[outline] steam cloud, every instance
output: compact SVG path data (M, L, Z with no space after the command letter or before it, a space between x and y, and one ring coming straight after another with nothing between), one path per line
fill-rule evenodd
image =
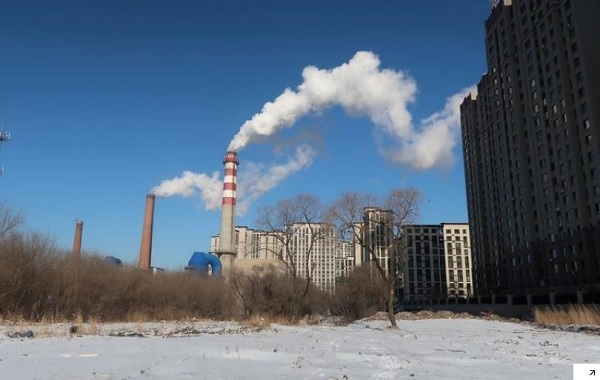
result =
M253 201L257 199L263 194L277 186L283 180L291 174L299 170L312 164L316 152L309 145L302 145L296 148L295 156L291 157L285 164L276 165L269 167L263 164L250 163L244 164L244 170L239 173L239 185L237 211L240 215L244 215Z
M223 183L219 178L219 172L215 170L210 177L203 173L197 174L190 171L184 171L181 177L177 177L173 179L164 180L157 186L149 191L159 197L169 197L177 195L179 196L188 197L199 195L205 205L205 210L214 210L220 208L221 204L221 200Z
M244 123L229 145L229 150L239 151L260 136L268 136L292 125L301 118L312 112L321 112L336 105L343 107L347 113L353 116L367 115L374 124L396 138L405 138L411 130L411 116L406 108L407 104L414 101L417 88L414 80L405 74L388 69L379 69L380 61L374 53L361 51L356 53L350 61L330 70L307 66L302 73L304 80L296 92L288 88L272 102L266 103L260 112Z
M240 215L244 215L253 201L274 187L291 174L311 164L316 153L309 145L301 145L296 148L295 155L288 158L286 163L268 167L263 164L257 164L249 162L244 164L244 170L238 177L238 201L236 212ZM184 171L182 176L163 181L151 190L152 194L161 197L179 196L188 197L199 195L205 206L205 210L215 210L221 207L223 183L219 176L219 171L212 172L212 177L202 173L197 174L190 171Z
M291 127L301 118L312 113L319 113L335 106L341 106L349 116L366 116L373 122L377 135L384 138L378 139L380 155L393 162L403 164L418 170L426 170L434 167L443 168L450 166L454 160L453 150L460 132L460 117L459 106L466 95L477 92L475 87L466 88L447 99L443 109L420 121L418 129L412 124L412 116L406 107L415 101L417 90L416 82L404 72L380 68L380 58L371 52L359 51L346 63L332 69L322 69L312 66L307 67L302 71L303 82L294 90L288 88L273 101L265 104L260 112L244 123L229 145L228 150L239 151L263 137L272 136L287 127ZM243 215L253 201L274 187L292 173L310 165L316 153L309 145L300 145L286 163L268 167L262 164L245 163L238 182L238 214ZM158 196L166 197L176 195L187 197L199 195L208 210L218 209L221 204L222 184L217 171L210 176L186 171L179 177L164 181L150 191Z

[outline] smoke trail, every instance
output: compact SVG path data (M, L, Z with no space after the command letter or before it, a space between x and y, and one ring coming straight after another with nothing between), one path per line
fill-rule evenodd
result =
M292 126L296 121L310 113L321 112L336 105L340 106L351 116L367 116L374 124L379 135L385 136L379 140L381 154L392 162L405 164L420 171L434 167L447 167L454 162L453 149L456 143L460 120L459 106L464 97L475 88L465 89L447 99L444 109L421 121L418 130L413 126L410 113L407 109L408 104L414 102L417 89L415 81L403 72L380 68L380 59L371 52L360 51L348 62L329 70L308 66L302 72L303 81L295 91L288 88L272 102L266 103L260 112L244 123L229 145L230 150L240 150L260 137L274 134L286 127Z
M239 179L237 213L244 216L252 202L259 198L263 194L275 187L283 180L292 173L297 171L312 164L316 152L309 145L302 145L296 148L295 156L291 157L287 163L268 167L262 164L248 163L244 165L244 170L240 172Z
M266 103L260 112L244 123L229 145L229 150L238 151L263 137L270 136L293 124L306 115L324 111L334 106L340 106L351 116L366 116L373 122L378 136L384 136L378 140L380 155L393 162L407 165L420 171L436 167L446 168L454 162L453 150L460 132L460 116L459 105L468 93L476 91L475 87L467 88L448 98L443 109L420 121L418 128L414 127L407 106L415 100L417 89L415 81L403 72L380 68L380 60L374 53L361 51L356 53L350 61L332 69L320 69L313 66L306 67L302 73L303 81L295 91L288 88L272 102ZM289 175L311 164L316 152L306 144L296 148L296 154L286 163L270 167L260 164L245 163L238 182L238 214L243 215L253 201L276 186ZM176 195L187 197L199 194L207 210L219 209L221 204L222 184L217 171L210 176L186 171L179 177L165 181L151 190L155 195L164 197Z
M290 157L286 163L270 166L248 162L244 163L244 170L240 172L238 179L236 214L244 216L252 202L259 198L264 193L270 190L292 173L310 165L315 155L315 151L309 146L304 144L296 148L295 156ZM219 177L219 172L215 171L210 177L203 173L197 174L190 171L184 171L180 177L162 181L159 185L153 188L150 192L160 197L180 196L189 197L199 195L205 206L205 210L215 210L221 208L223 182Z
M177 195L185 197L189 197L199 195L204 203L206 210L215 210L220 208L221 204L222 190L223 184L219 177L220 172L216 171L209 176L203 173L197 174L190 171L184 171L181 177L177 177L172 179L162 181L159 185L152 188L150 192L160 197L168 197Z
M404 137L410 129L411 116L406 107L408 103L413 102L417 88L414 80L403 73L387 69L379 69L380 59L372 52L358 51L349 62L330 70L319 69L313 66L306 67L301 74L304 80L296 92L288 88L272 102L266 103L260 112L244 123L229 145L229 150L240 150L260 136L268 136L294 124L299 119L312 112L321 112L338 104L350 115L355 116L367 115L374 124L393 136Z
M292 126L296 121L312 112L320 112L337 105L343 107L347 113L353 116L367 115L374 124L385 132L397 138L404 138L411 131L411 116L406 108L407 104L413 102L416 92L416 85L413 79L402 72L379 68L380 62L378 57L370 52L361 51L356 53L350 61L330 70L317 68L313 66L306 67L302 73L303 81L296 92L288 88L272 102L266 103L260 112L244 123L229 145L229 150L239 151L259 137L272 135L285 127Z
M455 160L453 150L460 135L460 105L469 92L474 94L478 91L475 85L462 90L458 93L451 96L447 99L443 110L433 114L421 121L419 132L413 131L409 137L399 143L401 148L396 147L387 149L381 148L381 153L392 162L406 164L420 170L430 169L434 166L448 168L452 166Z

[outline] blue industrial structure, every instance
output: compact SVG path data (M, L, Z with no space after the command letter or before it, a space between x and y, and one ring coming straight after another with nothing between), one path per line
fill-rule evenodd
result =
M208 253L202 252L194 252L188 263L188 266L184 269L198 272L202 276L208 276L210 267L211 273L213 276L221 274L222 269L222 265L218 257L214 255Z
M104 259L105 262L111 264L119 266L123 265L122 264L122 260L113 256L105 256Z

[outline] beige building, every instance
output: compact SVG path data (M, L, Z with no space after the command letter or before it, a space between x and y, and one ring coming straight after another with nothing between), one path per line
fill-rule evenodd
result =
M336 256L337 241L335 235L335 229L333 225L322 223L294 223L292 226L294 233L291 237L289 252L295 259L297 273L299 277L306 278L310 275L314 285L321 290L333 293L335 290Z
M471 265L472 259L471 255L470 232L469 225L465 223L442 223L441 226L444 255L447 294L448 296L467 297L473 296L473 290Z
M277 269L284 270L287 266L282 260L291 265L299 277L307 278L310 273L313 284L323 291L335 292L336 266L337 249L341 247L335 237L333 225L318 223L294 223L286 229L287 235L283 233L261 231L242 226L235 227L235 237L234 248L237 253L235 263L235 267L240 270L249 271L258 266L263 267L274 265ZM211 236L211 250L219 246L219 235ZM284 248L284 241L289 238L288 248ZM342 249L349 250L347 246Z
M487 70L478 85L477 95L470 94L461 105L462 139L470 226L471 230L476 294L516 295L557 293L572 294L576 291L600 293L600 69L600 52L598 48L600 1L590 0L497 0L485 24Z
M236 253L235 268L247 272L251 271L256 267L260 267L265 268L272 265L277 269L283 270L283 263L277 258L282 250L281 242L271 233L264 231L251 229L245 226L236 226L233 247ZM210 248L211 246L211 252L217 252L220 238L219 235L211 236Z
M350 242L343 242L338 240L336 244L335 259L335 278L336 282L340 281L341 279L349 277L356 265L355 251L354 244Z

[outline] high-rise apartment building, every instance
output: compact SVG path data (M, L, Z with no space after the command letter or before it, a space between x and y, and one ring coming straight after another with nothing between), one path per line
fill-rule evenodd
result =
M402 297L402 289L404 285L404 278L406 261L405 260L405 251L401 241L398 240L402 237L396 229L393 210L376 207L365 207L363 211L363 219L362 223L356 223L354 235L355 261L355 266L370 266L371 270L371 276L380 276L376 269L376 260L388 280L394 279L395 283L395 298L394 302L398 302Z
M390 256L390 248L393 244L394 237L392 232L393 218L393 211L374 207L365 207L363 214L363 223L355 225L357 229L355 233L361 236L362 244L354 244L356 252L356 260L357 264L368 263L375 257L384 271L389 275L392 263Z
M289 255L294 256L294 263L298 277L307 278L310 276L312 283L321 290L332 293L335 291L336 261L336 249L338 245L335 235L335 229L333 225L325 223L295 223L290 227L294 232L290 237L290 241L288 245Z
M444 223L437 225L404 225L404 234L407 244L407 263L405 273L404 296L407 301L436 299L448 297L457 297L466 298L473 295L469 225L465 223Z
M446 297L448 287L447 280L442 229L440 225L408 225L404 227L407 250L404 290L404 299L408 301L422 300Z
M596 46L600 33L600 23L596 20L600 10L600 0L503 0L493 2L491 14L485 23L485 40L488 71L478 84L478 93L469 95L461 106L462 137L476 293L481 295L498 294L521 294L573 293L577 291L600 292L600 69L600 49Z
M473 296L472 268L471 264L472 260L470 238L470 229L468 224L464 223L442 223L440 227L443 237L444 251L446 286L448 290L447 295L461 297L469 297Z
M344 278L348 278L353 271L356 265L354 243L342 241L338 239L336 243L335 258L335 276L336 282Z

